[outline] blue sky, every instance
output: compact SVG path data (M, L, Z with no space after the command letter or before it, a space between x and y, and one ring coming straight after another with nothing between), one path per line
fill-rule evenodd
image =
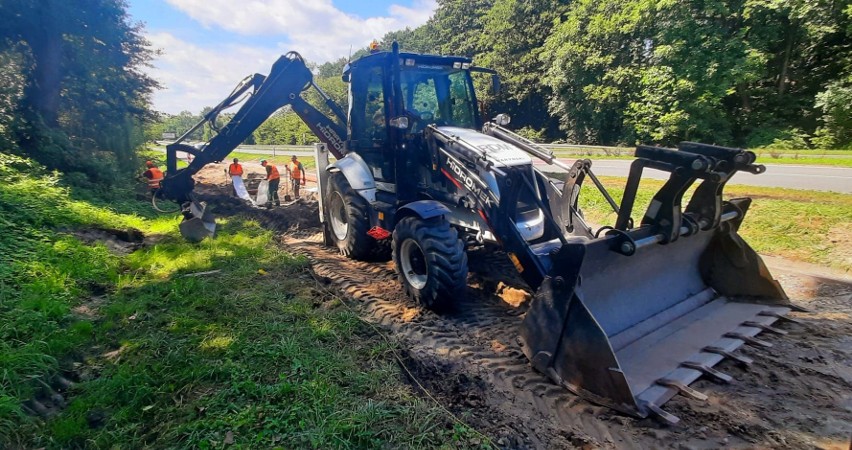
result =
M292 50L299 52L309 60L319 63L347 56L350 50L366 46L374 38L380 38L388 31L422 25L432 14L436 6L435 0L382 0L376 1L328 0L129 0L131 19L145 23L145 33L152 46L161 52L148 72L165 87L153 96L153 107L168 114L187 110L197 114L204 106L213 106L223 99L240 80L252 73L266 73L279 55Z

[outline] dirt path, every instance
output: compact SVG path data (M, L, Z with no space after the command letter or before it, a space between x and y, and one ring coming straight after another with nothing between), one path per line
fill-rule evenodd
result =
M705 404L677 397L665 407L683 419L683 425L673 428L662 427L652 419L637 420L591 404L549 382L546 378L531 369L517 342L517 331L523 309L512 306L496 293L500 281L515 289L523 289L510 264L501 254L470 254L471 275L467 301L452 315L439 316L417 307L401 294L391 263L364 263L346 259L321 246L321 234L300 233L283 236L287 247L310 258L315 273L354 300L362 316L385 327L406 345L410 365L416 369L417 376L457 414L470 416L470 424L510 447L554 448L576 446L623 448L673 447L686 448L745 447L802 448L806 447L847 448L852 426L852 327L849 320L851 285L840 283L827 287L822 296L803 302L815 312L795 314L805 323L783 325L789 336L761 335L775 345L770 351L745 348L742 353L755 359L755 364L746 371L727 361L719 367L739 381L729 386L701 380L692 386L712 396ZM800 278L791 277L782 283L801 282Z
M841 275L821 276L791 267L783 267L775 274L794 301L812 311L794 314L803 324L783 323L779 326L790 333L786 337L763 333L760 338L775 344L771 349L744 348L738 351L756 361L748 370L727 361L716 367L734 377L738 381L727 386L703 379L691 385L711 396L703 403L677 396L665 408L683 419L678 427L665 427L652 419L636 420L588 402L555 385L531 368L517 341L517 331L525 306L523 301L525 287L503 254L471 253L468 298L453 314L440 316L416 306L402 294L391 263L368 263L349 260L322 246L315 203L303 202L271 211L254 210L209 193L218 214L247 213L281 234L287 249L308 257L315 273L329 288L342 293L365 319L378 325L401 344L409 371L449 409L504 448L719 448L820 448L849 449L852 424L852 284Z

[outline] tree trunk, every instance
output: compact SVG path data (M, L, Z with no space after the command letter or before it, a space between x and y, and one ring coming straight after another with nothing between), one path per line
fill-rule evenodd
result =
M56 16L57 12L52 6L37 10L38 17L37 22L31 29L26 31L25 40L29 43L34 62L32 81L27 93L27 97L30 105L42 118L48 126L54 127L58 125L58 121L62 74L62 57L63 39Z
M793 31L798 27L792 26L787 34L786 42L783 57L781 70L778 87L778 94L783 96L785 94L788 84L788 73L794 37Z
M741 104L743 111L748 113L752 111L752 107L747 87L744 83L739 83L736 88L741 100Z

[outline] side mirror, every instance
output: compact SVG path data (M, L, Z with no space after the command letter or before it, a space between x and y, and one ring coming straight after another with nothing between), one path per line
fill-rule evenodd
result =
M511 120L510 116L508 114L502 113L493 118L493 122L497 124L499 126L505 126L509 124Z
M409 127L409 118L405 116L400 116L402 117L397 117L390 119L389 123L391 127L402 130L407 130Z
M500 93L501 89L500 78L498 74L494 73L491 78L492 78L491 94L495 96L496 96Z

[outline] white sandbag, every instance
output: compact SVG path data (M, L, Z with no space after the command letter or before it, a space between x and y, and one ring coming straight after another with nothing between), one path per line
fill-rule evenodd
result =
M262 180L258 187L257 196L255 202L258 205L262 206L268 202L268 197L269 185L268 180Z
M246 188L241 176L232 176L233 186L238 197L249 202L253 202Z

